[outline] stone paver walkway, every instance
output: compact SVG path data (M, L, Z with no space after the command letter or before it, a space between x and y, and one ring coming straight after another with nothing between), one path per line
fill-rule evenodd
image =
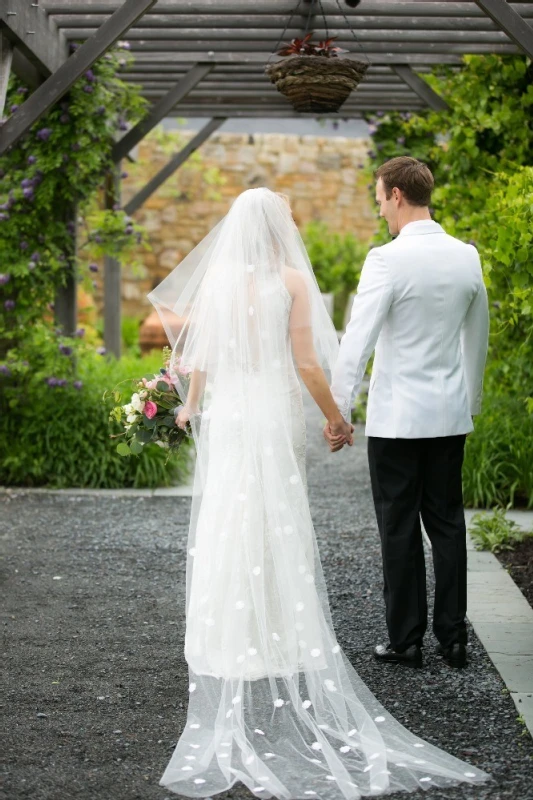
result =
M5 630L4 659L7 678L4 715L9 733L4 751L6 766L5 797L11 800L162 800L174 798L157 785L185 720L188 676L183 654L186 539L190 498L156 495L113 496L29 494L19 491L0 494L4 562ZM374 643L386 640L381 584L380 548L371 497L362 430L355 447L331 456L321 441L319 414L309 414L309 487L313 512L338 640L367 685L399 720L418 735L494 774L495 785L427 791L426 800L533 800L533 745L506 687L475 634L471 633L470 666L464 671L449 670L433 652L434 638L426 636L425 669L417 671L376 664L369 653ZM252 796L240 784L221 797L243 800Z

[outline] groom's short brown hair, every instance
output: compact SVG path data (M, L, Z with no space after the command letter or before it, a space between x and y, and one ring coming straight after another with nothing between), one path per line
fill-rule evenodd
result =
M400 189L410 205L425 207L429 205L434 184L434 178L429 168L423 163L414 158L407 156L400 156L389 160L380 166L375 173L376 179L381 178L385 191L388 200L391 196L393 187Z

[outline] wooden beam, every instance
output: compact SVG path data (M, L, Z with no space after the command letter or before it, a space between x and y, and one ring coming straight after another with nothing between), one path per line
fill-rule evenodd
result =
M514 43L531 59L533 59L533 29L521 16L519 12L510 6L506 0L474 0L477 4Z
M180 51L154 52L134 52L133 71L139 65L148 64L152 66L161 64L166 65L179 64L184 66L191 63L206 62L223 65L265 65L273 55L267 51L245 52L208 52L204 51L188 52ZM401 53L390 48L385 52L376 52L370 48L367 52L368 57L374 66L402 63L407 63L412 65L449 64L461 64L460 55L443 54L430 52L426 53L417 52ZM349 53L344 57L362 60L358 54Z
M445 111L450 109L445 100L435 91L407 65L396 65L392 67L395 73L431 108L436 111Z
M366 112L375 113L379 111L422 111L427 107L420 101L414 101L409 103L393 101L387 102L381 101L377 103L365 103L347 108L341 107L338 113L326 114L319 114L312 112L295 112L288 103L287 107L265 108L260 108L256 106L236 107L225 107L217 108L217 113L224 114L227 119L256 118L269 119L273 118L294 119L317 119L328 118L340 120L359 118ZM207 106L202 108L194 107L181 108L168 116L182 118L203 118L211 117L213 110Z
M460 2L449 0L432 0L408 2L393 0L365 0L358 8L352 9L341 0L342 9L346 16L353 18L357 25L357 17L370 15L411 17L412 16L437 17L483 16L483 12L478 9L471 0ZM249 0L198 0L194 3L190 0L159 0L155 13L182 15L241 15L245 16L249 14L268 16L275 14L287 18L296 8L296 0L275 1L269 0L255 0L252 7ZM74 5L72 0L41 0L49 14L98 14L103 15L108 14L120 7L120 0L113 2L104 2L97 0L85 0ZM335 0L323 0L324 11L328 17L340 14ZM515 8L523 3L512 3Z
M104 261L104 343L107 353L112 353L116 358L120 358L122 337L121 330L121 266L118 260L110 256L105 256ZM105 194L105 209L112 209L115 203L120 202L120 175L119 168L115 167L106 177Z
M214 64L197 64L180 80L154 105L149 114L127 133L113 148L112 157L115 162L126 156L131 149L135 146L185 97L190 93L213 68Z
M125 205L124 209L127 214L133 214L153 193L163 183L172 175L207 138L225 122L226 117L214 117L191 139L184 148L180 151L148 182L145 187L141 190Z
M289 18L275 15L267 16L248 14L244 17L225 15L191 15L187 13L176 15L161 13L148 13L142 20L142 27L151 29L166 28L189 29L194 28L221 29L258 29L275 31L279 37L286 25ZM399 29L434 31L457 30L459 19L462 31L493 31L497 28L492 20L486 16L437 17L399 16L389 17L376 14L357 17L356 24L360 29L401 30ZM97 27L105 17L101 15L60 14L52 16L59 29L71 29ZM328 28L333 31L346 29L346 24L342 16L327 15ZM533 17L533 3L520 11L523 17Z
M41 72L26 57L16 46L13 50L12 71L28 88L33 90L43 83L45 78Z
M36 3L29 0L4 0L0 6L0 27L4 33L38 69L46 77L57 70L68 59L68 44L64 33L59 31L53 19L49 18L43 8Z
M9 40L3 36L0 31L0 119L3 115L12 61L13 49Z
M54 105L71 87L80 76L130 28L132 24L140 18L146 10L154 5L157 0L126 0L122 6L101 26L95 34L75 51L41 86L37 88L17 111L0 129L0 154L4 153L8 148L20 140L36 121Z
M160 29L138 27L131 29L128 34L128 40L133 50L137 41L148 42L155 44L162 42L182 45L188 43L205 50L221 48L226 50L232 43L241 51L247 43L249 49L259 48L274 51L282 31L246 28L234 29L224 27L217 29L168 27ZM505 33L498 29L486 31L449 29L428 31L423 29L413 29L407 25L400 28L387 30L375 28L357 30L357 37L360 44L380 43L392 46L398 42L418 44L430 42L447 44L486 45L510 44ZM336 44L351 51L354 56L357 52L354 45L354 41L347 29L330 27L329 33L336 38ZM67 39L84 39L93 35L98 26L94 25L83 29L64 29ZM294 37L302 38L302 32L293 24L281 41L289 41ZM318 21L314 31L317 40L324 40L326 33L324 27Z

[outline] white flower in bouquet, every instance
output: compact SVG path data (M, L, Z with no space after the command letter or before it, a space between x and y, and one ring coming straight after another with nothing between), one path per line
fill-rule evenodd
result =
M141 399L138 393L134 393L131 398L131 404L137 412L142 413L144 409L144 403Z
M130 413L132 414L128 414L126 418L128 423L134 423L137 419L137 414L135 413Z

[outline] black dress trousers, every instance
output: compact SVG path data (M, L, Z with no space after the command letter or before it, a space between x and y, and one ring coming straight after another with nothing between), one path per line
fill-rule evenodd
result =
M382 548L386 618L390 641L393 648L401 652L413 644L421 644L427 625L426 578L420 518L431 542L435 577L435 594L433 630L440 643L446 647L456 642L466 643L466 532L462 492L462 468L466 435L406 440L368 437L368 453L373 496Z

